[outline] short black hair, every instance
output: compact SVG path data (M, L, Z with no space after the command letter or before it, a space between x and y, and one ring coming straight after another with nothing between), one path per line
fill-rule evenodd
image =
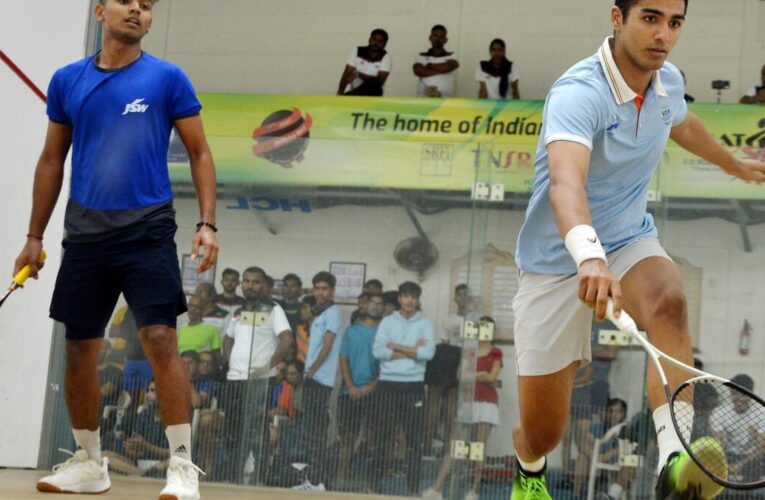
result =
M314 308L316 305L316 299L314 295L308 294L310 295L306 295L301 299L301 303L304 304L308 305L309 307Z
M420 286L416 283L408 281L401 284L398 288L398 293L401 295L407 294L412 295L418 298L422 295L422 290Z
M372 286L376 286L380 288L382 290L383 286L382 282L378 279L371 279L367 281L366 281L363 286L365 287Z
M447 33L448 33L447 29L444 25L440 24L435 24L431 29L431 33L434 31L438 30L442 30Z
M634 4L635 4L640 0L616 0L614 5L620 9L622 13L624 20L626 20L628 16L629 12ZM685 8L684 12L687 12L688 0L685 0Z
M375 35L379 35L383 37L386 43L387 43L389 37L387 32L383 29L379 28L374 28L370 34L370 38Z
M188 357L194 358L195 362L199 363L200 359L199 353L193 350L187 350L182 353L181 354L181 358Z
M322 282L329 284L330 288L334 289L336 284L336 280L335 276L328 272L324 271L320 271L315 275L312 280L312 284L315 286L317 283Z
M390 290L382 293L383 297L386 304L394 305L397 310L399 308L398 295L399 292L395 290Z
M489 48L491 49L492 46L496 44L500 45L504 50L506 48L506 44L504 40L499 38L494 38L490 43Z
M385 297L383 293L379 292L367 292L367 296L369 300L374 299L372 298L377 298L382 299L384 303L385 301Z
M362 292L357 296L357 300L360 300L366 298L368 299L370 294L367 292Z
M611 405L617 404L621 407L625 414L626 416L627 410L627 404L623 399L619 398L610 398L607 403L607 406L613 406Z
M295 366L298 371L302 374L303 373L305 368L305 364L302 361L295 359L287 363L288 368L291 365Z
M468 287L467 284L462 283L462 284L457 285L454 289L455 294L456 293L460 291L467 291Z
M738 374L734 376L731 380L734 384L738 385L749 391L753 391L754 387L754 381L749 375L741 373L743 374Z
M251 266L249 267L243 271L243 274L260 274L264 279L267 275L267 274L263 269L257 266Z
M227 268L225 269L224 269L221 275L223 277L227 275L236 275L238 279L240 275L239 271L235 269L231 268Z
M298 286L302 287L302 281L299 276L293 273L287 273L282 279L283 283L287 284L285 283L288 281L292 281L296 282Z

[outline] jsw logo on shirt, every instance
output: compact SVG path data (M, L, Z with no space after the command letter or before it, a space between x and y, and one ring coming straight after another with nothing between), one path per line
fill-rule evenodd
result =
M141 104L146 98L135 99L132 103L127 104L123 113L122 114L123 116L129 113L144 113L148 109L149 105L147 104Z

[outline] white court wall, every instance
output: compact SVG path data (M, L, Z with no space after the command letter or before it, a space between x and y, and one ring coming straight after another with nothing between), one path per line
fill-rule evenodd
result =
M48 263L38 282L30 280L26 288L13 295L0 311L0 466L34 467L37 462L48 364L53 324L48 318L48 304L60 256L60 242L63 232L63 202L53 214L45 235ZM11 276L13 262L24 243L29 219L34 168L43 144L47 122L44 105L4 64L0 63L0 186L3 242L0 246L0 285L5 287ZM84 52L85 32L88 9L88 0L37 0L33 2L3 2L0 35L0 48L22 68L35 83L45 91L55 69L82 56Z
M604 37L611 33L609 17L610 0L392 0L381 2L350 0L292 0L284 3L271 0L164 0L156 6L157 19L146 49L183 66L201 92L313 94L334 94L347 57L355 46L366 44L370 31L379 26L389 31L388 49L393 58L393 70L386 84L386 96L414 96L417 80L411 69L416 54L429 48L428 36L430 27L439 22L449 29L448 49L456 52L461 64L457 74L457 96L476 97L478 88L473 76L479 60L488 58L488 43L497 36L508 43L508 55L519 71L521 94L524 98L543 99L550 85L572 64L594 53ZM741 95L759 79L760 68L765 61L765 2L757 0L692 0L681 40L670 59L685 71L688 79L688 92L702 102L715 102L716 96L710 84L713 79L731 80L731 89L723 92L723 102L737 102Z

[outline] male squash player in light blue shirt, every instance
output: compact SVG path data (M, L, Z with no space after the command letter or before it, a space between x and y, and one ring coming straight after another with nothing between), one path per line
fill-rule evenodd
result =
M659 244L652 216L646 212L649 184L669 137L687 150L720 167L728 174L746 181L765 182L765 163L736 159L716 142L696 116L688 112L685 102L683 80L678 68L664 61L679 38L687 9L687 0L617 0L610 13L614 36L606 39L596 54L572 66L551 88L545 104L542 131L536 157L533 191L518 241L519 291L513 302L521 421L512 434L520 468L511 493L514 499L550 499L544 478L545 456L557 446L566 425L573 381L579 365L591 361L590 331L593 309L599 322L604 318L608 297L612 297L617 316L622 307L641 325L654 345L671 356L691 364L691 348L685 298L678 269ZM685 451L673 426L665 396L656 371L649 366L648 394L658 434L660 478L657 487L657 498L713 498L722 489L699 471ZM665 370L673 388L685 379L683 372L669 367Z

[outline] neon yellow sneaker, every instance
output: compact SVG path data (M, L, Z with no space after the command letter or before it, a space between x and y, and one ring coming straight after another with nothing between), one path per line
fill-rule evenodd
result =
M548 492L546 484L544 469L538 473L532 475L523 471L518 465L518 472L513 482L513 486L511 495L511 499L516 500L553 500Z
M672 454L660 474L656 490L658 500L671 499L707 500L715 497L723 491L723 487L715 482L692 460L687 451L683 450L682 452ZM703 437L698 439L691 444L694 454L706 464L715 464L715 474L726 479L728 468L724 450L718 441L710 437Z

